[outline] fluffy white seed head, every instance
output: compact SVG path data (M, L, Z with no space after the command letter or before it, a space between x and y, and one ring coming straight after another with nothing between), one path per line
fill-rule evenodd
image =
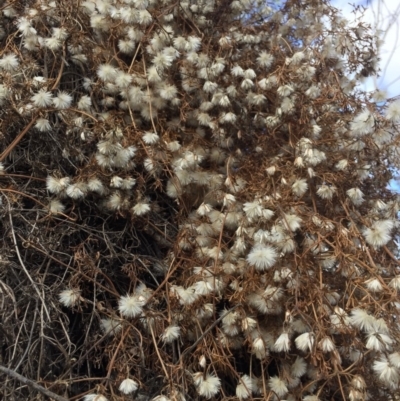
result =
M117 334L122 328L121 322L117 320L109 318L104 318L106 319L101 319L100 323L103 333L111 336Z
M169 325L164 331L161 337L164 343L170 343L179 338L180 334L180 327L175 325Z
M15 70L19 65L19 61L16 55L10 53L8 54L2 56L4 57L0 58L0 69L2 69L10 72Z
M286 97L290 96L293 93L294 89L292 85L286 84L281 86L277 89L277 93L282 97Z
M275 265L278 255L275 249L268 245L255 245L247 256L247 261L250 265L255 267L256 269L261 271L269 269Z
M374 101L378 103L381 102L385 101L388 97L388 95L386 91L384 90L380 90L378 89L374 92L373 97Z
M231 70L231 74L235 77L240 77L244 76L244 72L243 68L238 65L235 65Z
M199 395L209 399L214 396L220 391L221 383L219 378L212 373L208 373L205 375L201 372L193 373L193 377L196 388Z
M140 216L144 215L151 211L151 209L150 204L149 204L145 202L138 202L132 209L132 211L135 215Z
M362 204L364 201L364 195L362 191L358 188L352 188L348 190L347 189L346 193L348 197L349 197L353 204L357 206Z
M376 278L372 278L365 281L364 284L370 292L380 292L383 290L383 286L381 282Z
M64 306L68 307L72 307L77 304L80 299L81 295L81 293L79 289L67 289L62 291L59 295L59 300Z
M134 41L132 40L127 40L119 39L118 43L118 47L121 52L126 54L130 54L134 51L136 46Z
M164 85L159 92L161 97L162 98L166 100L170 100L174 99L177 95L178 91L175 85Z
M349 163L347 159L343 159L339 161L335 166L335 168L342 171L346 169L348 167Z
M63 213L65 209L65 206L59 200L55 199L54 199L52 200L51 200L48 207L50 212L50 213L54 214Z
M355 116L355 117L351 123L350 126L352 136L356 137L363 136L372 132L374 128L375 124L375 119L372 113L368 110L364 110Z
M391 280L388 285L395 290L400 291L400 274L392 279Z
M351 386L358 390L364 390L366 386L366 383L363 377L359 375L355 375L352 379L351 382Z
M46 179L46 186L49 192L56 194L58 194L64 190L68 187L70 182L70 178L69 177L59 178L48 176Z
M53 51L55 51L61 48L62 44L62 42L59 38L52 36L53 37L45 38L44 41L44 45L49 49Z
M79 108L77 109L89 111L92 105L91 98L87 95L83 95L78 102L77 107Z
M82 199L85 197L87 188L85 183L76 183L69 185L66 189L66 193L70 198L75 200Z
M48 132L51 130L51 126L50 121L44 118L38 118L36 121L35 128L39 130L37 131L44 132Z
M298 216L293 214L284 214L284 216L280 221L280 222L285 229L293 232L299 229L301 226L302 219Z
M321 399L316 395L307 395L302 398L303 401L321 401Z
M400 369L400 352L395 352L390 354L389 355L389 360L390 364L398 369Z
M276 376L272 376L268 381L269 388L281 399L285 396L288 392L289 391L285 382L285 381L280 378Z
M274 60L274 57L270 54L264 51L260 53L260 54L257 58L257 63L260 67L264 67L266 69L270 68Z
M290 342L289 335L287 332L283 332L277 339L273 346L272 345L272 350L276 352L288 352L290 349Z
M61 27L62 28L53 27L52 30L52 36L64 41L64 40L68 38L69 34L67 30L66 29Z
M36 35L37 31L31 25L31 21L29 21L26 17L22 17L18 19L17 25L18 29L24 37L25 36L29 36Z
M295 343L297 348L302 351L307 352L312 350L314 343L314 334L310 332L307 332L302 334L295 339Z
M52 103L52 94L49 92L43 89L39 90L35 95L33 95L31 99L33 103L36 107L47 107L51 105Z
M389 349L391 344L393 344L393 341L391 337L385 334L377 332L371 332L373 333L369 333L367 337L366 348L370 350L381 351L381 352L387 350L385 349Z
M334 351L337 348L330 337L324 337L323 339L319 341L318 346L318 348L322 350L325 353Z
M152 132L146 132L142 137L143 140L145 144L151 145L154 144L158 142L160 138L159 137L156 133Z
M144 305L146 304L146 300L142 295L138 295L134 294L135 295L130 295L122 296L119 301L119 305L118 308L121 314L125 317L129 318L133 318L141 314L143 310Z
M95 192L100 194L104 194L105 193L105 189L103 183L97 178L91 178L87 183L87 187L89 191Z
M327 185L324 184L320 186L319 187L317 191L317 195L323 199L328 199L328 200L332 199L336 191L336 187L335 186Z
M117 76L117 69L114 67L108 64L103 64L98 67L97 72L98 77L103 81L107 82L111 82L114 81Z
M172 287L171 285L171 294L178 298L181 305L189 305L193 303L198 299L199 295L195 293L195 289L194 287L184 288L180 286L173 285Z
M292 185L292 190L293 194L299 197L303 196L306 192L308 188L307 180L303 179L297 179Z
M303 376L307 371L307 364L304 358L300 357L297 357L295 361L291 367L291 373L293 377L299 378Z
M253 389L253 381L251 377L247 375L240 376L239 383L236 388L236 396L241 400L247 399L247 398L251 397L251 396Z
M396 100L390 104L386 111L386 118L392 122L396 123L400 121L400 100Z
M365 331L368 332L372 330L374 326L375 320L375 318L364 310L359 308L356 308L351 311L350 318L350 322L353 326Z
M139 386L137 382L134 380L129 378L125 378L121 383L119 387L119 390L124 394L128 394L132 393L137 390Z
M383 356L379 360L375 360L372 366L372 368L378 377L381 381L387 384L394 383L398 383L400 375L399 371L396 367L391 364L387 358Z
M73 99L71 95L64 91L60 91L52 100L55 107L59 109L65 109L70 107Z
M366 228L363 230L363 234L367 242L375 248L378 248L387 244L391 240L391 236L390 234L394 226L394 222L391 220L381 220L374 222L370 228Z
M243 207L243 210L248 218L250 219L254 219L262 216L262 213L263 209L261 204L257 199L256 201L250 202L246 202Z
M83 397L83 401L108 401L108 399L104 396L100 394L88 394Z
M318 98L318 95L319 97L321 91L319 87L315 85L311 85L305 92L305 93L309 98L314 99Z

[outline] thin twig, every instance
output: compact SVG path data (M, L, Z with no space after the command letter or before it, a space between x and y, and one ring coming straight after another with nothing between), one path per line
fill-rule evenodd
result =
M33 320L30 332L29 340L25 350L23 354L20 359L15 368L15 370L18 370L19 367L22 363L28 353L30 349L33 336L33 332L35 327L36 322L37 310L37 299L36 301L36 306L35 308ZM25 310L28 312L29 311L29 307ZM24 315L24 320L22 321L25 321L25 317ZM16 350L16 347L13 349ZM21 328L23 327L21 324Z
M113 367L118 353L124 341L124 340L129 333L130 329L130 327L128 327L124 334L123 334L117 347L111 359L109 364L108 369L107 375L105 379L108 380L110 379Z
M168 379L171 384L171 380L167 371L165 365L161 356L158 349L156 340L151 322L149 325L151 334L153 341L155 350L161 365L165 375Z
M4 366L0 365L0 371L13 378L16 379L22 383L27 385L31 387L50 398L52 398L57 401L69 401L68 399L58 395L57 394L50 391L33 381Z
M8 205L8 211L10 223L11 232L17 256L21 266L28 278L31 283L37 294L41 300L47 315L48 321L51 321L49 312L46 306L45 300L43 299L41 294L36 284L29 273L22 259L21 255L19 251L18 245L15 234L11 210L11 205L8 199L8 197L5 197L7 201Z
M4 161L25 135L33 125L36 121L38 115L35 115L25 128L19 133L11 143L4 151L0 156L0 162Z
M26 197L32 200L41 206L45 209L48 209L48 206L45 205L34 197L27 194L26 193L11 189L7 188L0 188L0 191L3 192L9 192L21 195L22 196ZM56 213L59 215L61 215L71 221L76 221L76 219L72 218L65 214L60 212Z
M203 333L191 346L184 350L180 357L180 362L182 361L184 356L188 353L192 351L204 338L216 325L230 313L241 305L242 304L237 304L231 308L225 313L221 315L218 319L214 321L214 323L207 328Z
M62 76L65 64L66 53L65 46L64 44L62 51L63 53L63 57L61 57L61 64L56 80L53 85L51 89L51 90L55 90L58 86Z

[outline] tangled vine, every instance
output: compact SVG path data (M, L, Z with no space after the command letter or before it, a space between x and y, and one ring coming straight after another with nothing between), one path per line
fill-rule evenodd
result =
M333 401L398 400L400 381L400 262L397 249L399 198L387 188L399 165L400 100L387 100L384 92L365 93L358 83L378 72L379 40L362 20L351 26L326 0L287 0L280 5L259 0L29 0L7 2L0 7L0 216L0 376L0 395L4 400L43 399L98 401L243 400Z

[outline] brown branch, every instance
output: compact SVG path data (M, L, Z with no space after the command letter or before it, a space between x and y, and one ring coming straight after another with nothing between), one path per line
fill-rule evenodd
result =
M0 188L0 192L9 192L21 195L21 196L26 197L32 200L42 206L43 208L48 209L48 206L47 206L35 198L34 197L22 192L15 190L7 188ZM67 218L69 220L73 222L77 220L73 218L72 218L65 214L61 212L57 212L59 213L57 214Z
M25 128L21 131L11 143L0 156L0 162L4 161L5 159L17 145L33 125L36 121L38 115L35 115Z
M385 251L394 262L398 265L400 265L400 262L393 254L388 248L386 245L384 246L383 247L383 248Z
M0 365L0 371L13 378L16 379L22 383L27 385L31 387L50 398L52 398L57 401L68 401L68 399L58 395L50 391L33 381L4 366Z
M113 355L109 364L108 369L107 375L105 379L108 380L110 379L111 375L114 365L117 355L123 343L125 338L129 332L130 330L130 328L128 327L124 334L123 334L117 347Z
M182 362L184 357L196 347L205 337L214 327L218 325L218 323L234 310L243 305L239 304L236 304L238 305L235 305L223 314L208 327L202 334L193 344L183 351L184 352L180 355L179 362L180 363Z
M64 44L62 51L63 52L63 56L61 59L61 64L56 80L51 89L51 90L55 90L58 86L62 76L65 64L66 53L65 46Z

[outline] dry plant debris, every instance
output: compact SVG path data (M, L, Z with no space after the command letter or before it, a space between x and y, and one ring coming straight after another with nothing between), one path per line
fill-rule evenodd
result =
M328 2L319 0L288 0L279 4L247 0L28 0L4 2L0 7L0 175L0 332L1 398L8 401L41 400L54 393L61 399L90 401L247 400L329 401L398 400L400 380L399 294L400 268L397 246L399 197L387 188L399 165L400 100L386 100L384 92L364 93L358 84L366 77L377 74L379 41L362 21L352 27Z

